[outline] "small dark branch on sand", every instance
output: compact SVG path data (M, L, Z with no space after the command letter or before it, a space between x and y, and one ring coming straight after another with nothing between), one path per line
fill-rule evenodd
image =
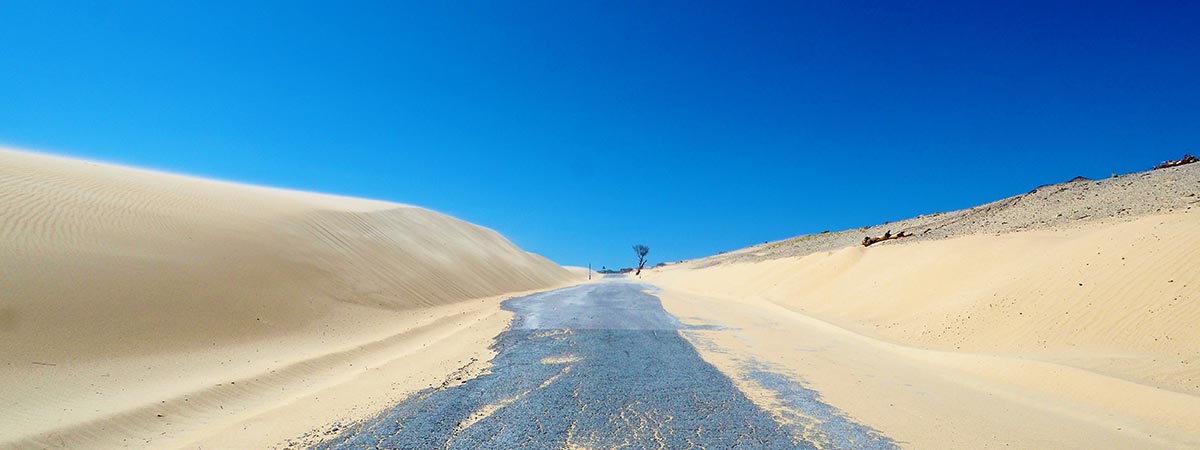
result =
M1187 153L1182 159L1165 161L1157 166L1154 167L1154 170L1162 169L1179 166L1187 164L1194 163L1200 160L1196 157Z
M36 361L32 361L31 363L36 365L51 366L56 366L56 364L50 363L40 362Z
M903 231L895 235L892 235L890 229L881 236L872 238L868 236L863 238L862 244L865 248L873 244L884 241L902 238L912 236L912 235Z

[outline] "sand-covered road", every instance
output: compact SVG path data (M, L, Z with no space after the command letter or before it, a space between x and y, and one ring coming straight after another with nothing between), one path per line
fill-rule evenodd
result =
M680 333L689 328L664 311L658 298L646 292L648 285L615 281L574 287L505 301L504 307L516 314L512 327L498 338L491 373L453 387L423 391L373 420L358 424L318 448L493 449L664 448L740 448L775 449L820 448L893 448L895 443L870 428L852 422L821 401L815 393L786 378L762 369L751 375L774 392L776 408L767 409L738 389L730 378L705 361Z

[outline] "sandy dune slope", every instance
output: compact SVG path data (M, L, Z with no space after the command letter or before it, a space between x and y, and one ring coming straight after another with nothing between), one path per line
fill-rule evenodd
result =
M947 225L947 236L894 241L866 248L854 243L867 233L855 229L840 247L829 244L837 237L799 238L654 270L645 279L668 289L664 305L681 316L739 327L736 338L712 337L725 351L774 363L811 382L837 406L916 448L1097 448L1186 448L1200 445L1200 427L1194 416L1200 409L1200 271L1200 208L1194 208L1199 166L1171 172L1132 175L1108 185L1051 185L1049 192L1121 189L1142 200L1161 196L1172 208L1141 204L1142 215L1126 215L1128 200L1091 203L1082 195L1069 195L1078 203L1053 206L1035 197L1004 202L1005 220L990 220L998 211L976 209L945 214L975 225ZM1018 230L1000 229L1020 220L1031 223L1056 220L1061 210L1086 209L1099 218Z
M800 236L780 241L761 244L703 259L698 265L707 265L729 262L759 261L829 251L859 244L865 236L877 237L888 231L912 234L904 242L941 239L971 234L996 234L1054 228L1069 228L1099 222L1113 223L1150 215L1184 211L1200 205L1200 164L1191 164L1168 169L1134 173L1098 180L1090 180L1078 177L1068 182L1037 187L1029 192L963 210L936 213L854 229Z
M442 356L455 357L479 352L506 321L493 302L463 301L562 285L571 275L563 268L518 248L495 232L424 209L389 203L246 186L0 149L0 409L0 447L146 445L184 444L214 425L228 425L351 375L329 371L333 365L384 364L378 357L402 360L440 339L462 340ZM422 380L450 367L441 358L425 356L429 371ZM407 336L423 336L417 349Z
M582 280L595 279L599 279L599 274L596 272L586 267L570 266L562 266L567 270L577 279Z

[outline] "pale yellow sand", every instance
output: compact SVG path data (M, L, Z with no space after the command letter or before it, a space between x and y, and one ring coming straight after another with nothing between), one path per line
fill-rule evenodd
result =
M487 360L487 346L510 317L498 309L499 294L549 288L577 278L551 262L517 248L495 232L427 210L397 204L239 185L0 149L0 447L38 448L207 446L211 448L263 448L331 421L363 416L414 389L436 385L472 358ZM466 372L483 370L477 362Z
M1095 223L1075 228L965 237L910 243L897 242L868 248L859 246L805 256L750 263L726 263L695 270L687 263L651 271L643 278L667 289L662 297L668 310L690 321L734 326L734 330L694 332L693 336L706 357L736 376L748 357L767 363L806 382L849 415L915 448L1200 448L1200 211L1187 211L1117 223Z
M573 279L583 281L591 280L595 281L601 278L600 274L586 267L570 266L562 266L572 274Z

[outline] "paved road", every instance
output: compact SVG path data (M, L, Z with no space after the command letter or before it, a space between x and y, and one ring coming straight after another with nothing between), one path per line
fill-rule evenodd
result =
M621 282L609 282L569 288L506 301L503 306L517 314L510 329L498 337L491 372L458 386L423 391L374 419L351 427L343 434L316 448L329 449L595 449L628 448L777 449L814 448L813 439L842 448L892 448L894 444L874 431L845 419L803 386L763 369L752 372L761 385L778 393L782 403L795 410L772 416L747 399L725 375L704 361L679 332L688 328L664 311L658 299L643 291L650 286ZM783 426L772 417L787 417Z

